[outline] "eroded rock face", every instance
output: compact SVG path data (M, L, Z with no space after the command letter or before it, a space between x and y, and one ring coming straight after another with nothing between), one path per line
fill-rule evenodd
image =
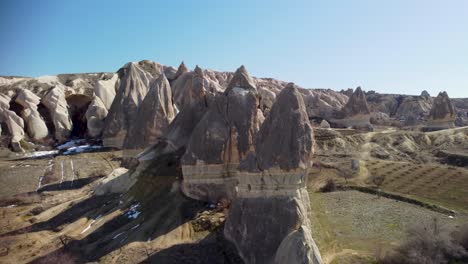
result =
M110 79L104 80L99 80L96 82L96 86L94 88L94 93L102 102L107 110L109 110L115 97L116 93L116 89L115 87L118 82L118 74L114 74Z
M309 226L307 215L310 203L307 191L305 187L307 172L311 165L311 156L313 152L313 131L309 122L304 102L297 88L292 83L281 91L269 114L263 123L256 137L255 150L250 152L240 163L237 177L239 182L237 196L233 202L225 227L225 236L235 244L245 263L275 263L275 258L279 261L287 258L289 263L300 263L309 256L321 263L320 253L314 249L314 244L310 237L306 237L300 229L302 225ZM285 250L294 245L305 245L289 252Z
M350 97L346 104L337 115L338 118L330 121L337 126L346 127L369 130L372 126L370 123L370 111L367 102L365 93L362 91L361 87L357 87L353 94Z
M55 129L55 138L59 143L65 142L69 138L72 128L72 122L71 122L68 110L68 105L66 100L64 91L61 86L56 86L48 91L42 99L42 103L47 107L51 115Z
M430 114L431 119L435 120L440 119L451 119L455 117L455 111L453 106L447 93L445 91L440 93L439 93L437 97L435 99L433 105L431 109Z
M256 87L247 71L242 65L236 72L231 83L224 93L218 93L208 104L208 110L195 128L188 143L186 152L182 159L182 168L184 177L183 188L185 194L196 199L215 202L224 197L230 198L234 197L234 187L236 183L235 174L240 161L253 149L255 135L258 130L259 115L262 111L257 111L258 105L258 96Z
M330 124L324 119L325 120L322 120L320 124L320 128L326 128L324 129L330 128Z
M43 119L38 112L37 107L40 102L40 98L36 95L30 91L25 89L21 89L18 93L15 101L19 104L25 108L21 111L21 115L26 124L26 129L30 137L36 140L44 138L48 135L48 129Z
M105 105L100 98L100 97L95 96L89 106L86 112L87 127L88 131L88 135L95 138L95 137L99 137L102 133L104 126L104 120L108 113L108 111Z
M135 62L128 63L118 71L120 78L120 85L117 93L112 103L105 121L103 137L103 144L106 146L121 148L123 146L124 140L129 128L133 125L136 120L138 108L148 92L150 83L153 79L158 77L163 71L162 65L151 61L141 61L137 63Z
M124 147L126 149L141 149L152 144L156 143L157 138L161 137L164 133L176 114L173 105L171 88L169 82L165 76L165 74L162 74L150 84L150 89L139 108L135 123L131 126L129 131L126 136Z
M428 131L439 130L443 129L452 128L455 126L456 112L447 93L445 91L438 94L438 95L434 100L430 113L430 118L424 130Z
M14 151L19 152L23 151L20 143L24 136L25 135L24 130L24 121L13 111L9 110L9 104L11 99L8 95L0 94L0 121L6 124L8 128L10 136L11 137L10 142L11 146Z

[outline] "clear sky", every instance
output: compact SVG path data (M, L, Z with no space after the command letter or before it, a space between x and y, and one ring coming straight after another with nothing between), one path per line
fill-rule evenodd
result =
M434 95L445 89L451 97L468 97L468 0L344 0L262 1L246 0L180 1L176 0L126 1L81 0L77 1L46 1L0 0L0 75L42 76L61 73L115 71L127 62L148 59L177 67L183 59L191 69L198 63L201 67L232 72L243 63L251 74L260 77L272 77L293 82L307 88L332 88L338 90L361 85L363 89L389 93L419 94L424 88Z

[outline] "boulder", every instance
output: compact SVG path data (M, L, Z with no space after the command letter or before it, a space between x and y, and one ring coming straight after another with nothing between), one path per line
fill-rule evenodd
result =
M224 233L227 239L233 242L237 248L240 255L246 263L273 263L287 259L289 263L304 263L304 258L317 259L317 263L321 263L321 257L313 242L312 237L306 237L299 227L311 225L308 219L310 203L306 187L306 180L308 171L312 164L311 159L313 152L313 131L308 119L306 108L301 95L295 85L290 84L279 93L276 101L257 134L255 146L241 161L237 173L238 182L236 199L232 203L226 223ZM288 250L293 246L296 250Z
M26 129L29 136L33 139L37 140L45 138L48 134L48 129L43 119L39 113L37 109L40 102L40 98L32 92L25 89L20 89L17 95L15 102L19 104L24 108L21 112L21 115L26 124Z
M162 65L151 61L141 61L128 63L118 71L120 81L119 88L110 108L108 115L105 120L103 136L103 142L104 146L122 148L124 140L129 128L135 123L137 116L139 107L146 95L149 89L150 82L164 72Z
M236 72L228 87L224 93L218 93L209 104L207 111L194 129L187 146L186 152L182 159L182 169L184 177L182 189L186 195L195 199L215 202L223 198L233 199L236 182L235 175L240 161L254 148L255 136L259 126L259 115L262 111L257 111L259 102L255 83L242 65Z
M325 120L322 120L320 124L320 128L322 128L326 129L330 128L330 124L324 119Z
M173 106L171 88L169 82L165 76L165 74L162 74L150 84L150 89L140 106L134 123L130 128L125 140L124 147L126 149L142 149L152 144L156 143L157 139L162 136L175 116L175 110Z
M63 88L60 86L56 86L48 91L42 99L42 103L46 106L49 111L54 125L55 131L55 138L59 143L63 143L69 138L72 128L72 122L70 118L68 110L68 106Z
M20 143L24 138L25 133L24 132L24 121L13 111L9 110L9 106L11 99L10 97L4 94L0 94L0 122L5 123L8 129L10 138L10 144L13 150L17 152L22 152L23 150Z

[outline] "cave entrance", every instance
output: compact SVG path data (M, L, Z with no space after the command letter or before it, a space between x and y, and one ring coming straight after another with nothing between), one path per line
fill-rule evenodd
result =
M42 102L37 105L37 109L40 115L43 119L48 129L48 134L50 135L54 135L55 131L55 128L52 117L48 109Z
M17 103L13 100L11 100L9 106L9 110L13 111L14 112L20 117L21 117L21 113L24 109L24 107L20 104Z
M84 138L87 134L87 127L86 112L88 107L92 100L90 96L79 94L74 94L67 97L66 100L69 106L69 113L73 126L71 133L71 138Z

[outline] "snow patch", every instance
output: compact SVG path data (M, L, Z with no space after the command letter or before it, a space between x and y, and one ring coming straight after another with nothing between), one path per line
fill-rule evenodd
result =
M77 146L86 142L86 140L84 139L75 139L77 140L72 140L65 142L66 143L60 145L56 147L58 150L62 150Z
M135 219L142 213L137 209L140 207L140 203L139 203L132 205L128 211L124 214L130 219Z
M63 154L65 155L80 154L78 153L88 152L94 150L103 148L101 147L103 146L91 145L87 144L85 145L77 146L68 148Z
M56 155L60 152L57 150L52 150L50 151L37 151L25 154L23 157L26 158L35 158L44 157Z

